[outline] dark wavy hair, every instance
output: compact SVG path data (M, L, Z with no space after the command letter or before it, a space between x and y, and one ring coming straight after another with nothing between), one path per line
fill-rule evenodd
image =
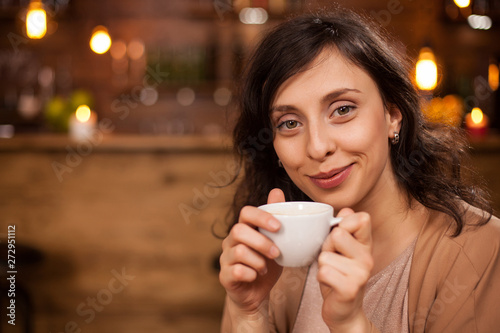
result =
M289 78L303 70L326 48L334 48L346 59L369 74L376 84L386 106L396 105L403 115L402 119L399 144L391 146L391 161L398 183L407 192L409 205L413 198L428 208L446 213L452 217L456 223L455 236L460 234L464 225L464 201L487 212L478 224L485 224L491 218L491 208L485 191L465 180L462 163L468 152L466 141L460 130L427 122L421 111L420 97L411 79L411 62L404 53L400 44L396 43L368 19L347 9L337 9L328 13L307 14L293 18L277 26L264 37L250 59L245 70L239 94L239 117L233 132L234 150L240 161L243 174L236 191L230 215L231 225L236 222L241 208L245 205L257 206L265 203L270 190L277 187L284 191L286 200L310 200L290 179L283 168L278 166L278 159L273 147L273 132L269 112L277 90Z

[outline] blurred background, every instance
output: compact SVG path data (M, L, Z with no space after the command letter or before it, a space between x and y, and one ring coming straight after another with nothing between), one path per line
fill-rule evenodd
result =
M217 264L221 240L213 235L224 235L224 220L234 188L219 188L236 175L229 138L236 111L232 103L235 85L250 53L264 31L293 15L331 7L332 1L312 0L0 0L0 185L1 305L4 310L14 298L16 306L15 327L6 321L12 319L2 314L0 332L218 332L224 293L218 282ZM337 3L365 13L400 40L415 63L414 78L426 101L424 113L432 120L467 129L471 149L471 162L491 191L494 208L500 210L500 140L497 132L500 126L499 66L500 54L500 0L344 0ZM15 263L7 260L7 240L15 239ZM15 276L15 296L11 292L11 276Z

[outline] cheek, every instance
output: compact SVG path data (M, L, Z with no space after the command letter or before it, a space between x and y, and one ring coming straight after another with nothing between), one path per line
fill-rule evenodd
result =
M359 148L382 149L387 148L388 139L385 133L387 133L385 117L383 117L383 111L374 111L370 116L360 120L359 123L353 124L353 128L349 130L346 136L352 146L358 146Z
M302 159L305 155L305 152L301 149L302 145L298 142L293 142L290 140L275 139L273 143L274 148L277 155L283 164L287 166L292 169L298 167L302 163Z

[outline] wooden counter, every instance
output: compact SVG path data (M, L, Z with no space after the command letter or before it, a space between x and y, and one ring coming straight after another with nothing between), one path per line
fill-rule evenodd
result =
M61 134L22 134L9 139L0 139L0 152L12 152L16 151L33 152L45 151L50 152L64 151L69 147L85 149L90 149L94 152L118 152L141 153L149 153L162 152L169 153L186 152L190 153L201 152L228 152L231 148L231 139L226 136L150 136L128 135L115 135L111 134L105 135L97 135L89 140L82 142L77 142L70 139L67 135Z

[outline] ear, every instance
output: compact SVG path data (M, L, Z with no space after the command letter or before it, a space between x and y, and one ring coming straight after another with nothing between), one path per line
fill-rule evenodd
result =
M392 139L394 136L394 132L399 133L401 128L401 124L403 117L401 112L397 106L393 104L390 104L387 109L386 116L387 123L388 127L388 137Z

